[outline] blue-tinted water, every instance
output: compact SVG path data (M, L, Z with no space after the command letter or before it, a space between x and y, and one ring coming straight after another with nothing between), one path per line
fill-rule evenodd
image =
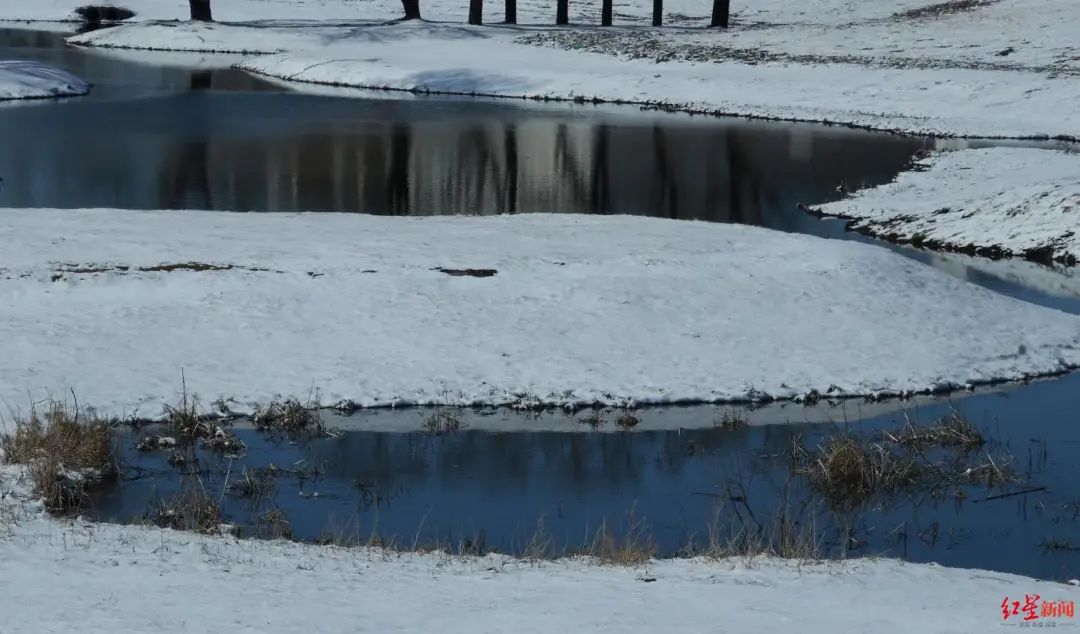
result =
M841 191L889 181L921 149L960 144L807 125L772 124L642 113L636 109L419 98L346 99L293 93L235 71L173 60L154 65L132 63L114 53L64 48L59 35L0 30L0 57L42 59L63 66L96 83L90 98L0 107L0 207L202 208L229 211L326 211L395 214L536 212L633 213L745 223L842 239L871 240L845 232L842 222L815 220L795 207L838 198ZM640 411L642 423L630 431L615 428L611 412L599 430L551 412L538 419L508 412L462 412L465 428L455 434L427 435L420 410L366 412L329 421L341 436L306 442L275 441L241 426L237 430L250 450L236 462L206 458L202 485L217 496L247 467L299 468L308 477L280 474L272 497L253 510L249 502L225 495L227 519L243 526L270 504L282 508L298 538L317 539L327 533L455 545L482 537L486 547L519 553L542 528L557 548L578 549L604 524L617 535L631 525L654 539L660 555L672 555L716 527L768 517L778 506L790 473L782 456L797 436L808 445L838 426L864 431L896 425L907 415L927 423L957 406L1014 456L1014 466L1027 481L1004 490L1046 487L1030 494L977 502L1000 491L969 486L963 498L902 497L841 522L829 509L814 505L804 518L818 526L823 548L1016 572L1052 579L1080 575L1078 551L1045 549L1045 543L1078 544L1080 378L1072 377L903 405L846 403L836 407L772 406L746 413L752 424L738 429L713 428L713 420L726 408L659 408ZM1070 272L1027 264L938 255L882 245L1003 294L1075 313L1080 312L1080 287ZM130 478L97 498L94 513L107 520L130 521L179 487L178 471L165 463L166 454L134 452L139 433L122 437ZM785 493L792 500L807 493L797 481Z

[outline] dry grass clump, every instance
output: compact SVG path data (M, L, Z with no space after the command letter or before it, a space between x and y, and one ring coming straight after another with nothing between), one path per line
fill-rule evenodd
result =
M1000 454L996 456L987 453L983 462L965 465L961 464L956 466L952 470L956 475L952 476L952 480L964 480L971 484L982 484L988 487L998 487L1017 482L1021 479L1015 471L1012 465L1012 456L1005 454Z
M737 411L733 409L725 411L713 419L713 427L721 429L735 429L743 427L748 424L748 418L745 414L741 414Z
M762 523L735 521L725 529L717 522L710 522L707 541L703 547L688 546L684 551L685 555L720 559L732 557L751 559L761 556L774 557L804 561L818 561L823 559L823 535L818 532L816 523L811 519L801 520L782 505L773 517Z
M463 427L461 420L451 411L446 409L440 409L426 418L423 424L423 429L430 434L439 435L455 433Z
M656 555L657 549L645 520L635 520L631 512L624 535L616 536L609 528L606 521L602 523L589 542L585 545L580 554L594 558L602 563L610 565L633 566L645 564Z
M228 485L227 492L234 497L258 501L268 497L272 497L276 489L278 469L273 465L266 467L251 469L245 468L238 480Z
M627 411L618 416L615 421L615 425L625 430L631 429L637 426L641 422L639 417L634 414L633 412Z
M908 421L899 429L862 436L850 433L836 433L825 438L814 448L806 448L795 442L793 448L793 474L807 477L810 484L833 508L858 506L879 494L890 495L919 488L942 490L957 484L980 484L992 487L1005 485L1017 481L1010 454L1004 453L993 455L988 451L980 457L976 451L989 443L980 430L954 410L931 425L918 425Z
M597 429L603 426L606 422L603 416L603 409L598 406L590 409L586 415L578 419L577 422L587 425L593 429Z
M279 508L275 507L267 510L256 517L254 524L255 533L257 537L268 539L284 539L289 540L293 539L293 533L290 522L285 512Z
M177 443L188 446L200 440L204 450L229 455L237 455L246 451L246 446L232 431L222 424L217 415L201 413L198 398L194 396L189 396L185 387L180 400L176 405L165 404L163 410L165 422L175 436L158 437L152 436L143 439L138 446L138 450L172 449Z
M203 448L209 451L229 455L237 455L246 451L246 446L233 432L212 424L210 434L202 438L202 444Z
M29 418L15 420L14 431L0 436L0 444L5 462L26 465L36 493L42 498L47 508L56 512L74 511L82 507L88 499L88 488L95 483L115 478L119 472L117 455L112 440L112 431L108 421L89 411L81 412L78 407L70 408L60 403L52 403L44 413L32 412Z
M176 405L164 404L163 409L163 415L166 423L176 435L185 441L208 436L211 432L211 426L208 418L200 414L197 396L189 396L185 387L180 400Z
M931 447L952 447L960 449L976 449L986 444L986 440L978 428L971 423L958 412L954 410L930 426L919 426L908 421L899 430L882 432L885 439L901 446L920 449Z
M321 435L325 434L325 428L321 420L317 406L306 406L294 399L285 399L275 398L265 406L257 406L252 417L252 423L258 431L280 431L292 436L300 434L308 434Z
M207 534L217 534L223 522L223 515L219 502L207 493L201 482L185 482L177 492L168 500L161 500L157 507L151 511L151 518L157 525L178 530L192 531Z
M797 444L794 448L796 474L805 476L813 488L822 494L830 506L838 507L861 505L877 494L890 494L925 483L927 469L914 455L898 450L884 442L876 442L848 434L836 434L825 439L815 448L806 448Z

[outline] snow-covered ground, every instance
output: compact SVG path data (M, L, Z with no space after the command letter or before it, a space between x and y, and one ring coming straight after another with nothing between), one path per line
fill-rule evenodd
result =
M387 20L402 17L401 0L213 0L212 5L215 18L220 21L244 21L274 19L317 20L336 20L359 19ZM737 0L731 4L735 20L749 23L800 22L815 24L839 25L854 21L886 18L894 13L934 4L929 0L894 0L890 2L846 0L820 0L812 7L791 5L787 0L757 0L748 3ZM11 3L2 9L2 19L25 21L73 21L78 19L74 9L87 3L80 0L35 0L31 2ZM187 19L189 14L188 0L102 0L92 4L130 8L137 14L130 21ZM697 0L665 0L667 20L683 23L707 24L711 5ZM469 4L451 0L421 0L421 9L424 19L465 22ZM556 5L545 0L517 0L518 16L521 23L553 23ZM613 3L617 23L640 23L651 18L652 4L619 0ZM595 23L599 21L600 3L571 2L568 10L573 23ZM503 2L488 0L484 7L485 22L497 22L503 18Z
M69 393L114 415L157 416L163 400L175 400L183 370L189 390L208 400L234 397L242 406L280 394L303 398L317 388L325 405L348 400L364 406L411 403L470 404L721 401L767 395L786 399L812 391L848 396L938 389L1061 371L1080 363L1080 318L994 294L877 247L740 226L629 217L534 215L475 218L395 218L348 215L265 215L186 212L7 210L0 212L0 338L6 342L0 361L0 403L26 412L30 400ZM497 270L491 277L454 276L435 268Z
M265 53L242 64L248 70L297 82L499 96L620 101L660 105L687 110L777 118L835 122L920 133L998 137L1080 136L1080 47L1072 33L1080 8L1074 0L1001 0L912 14L935 3L928 0L825 0L810 7L778 0L735 4L732 30L704 29L709 6L684 0L665 3L669 28L659 31L643 25L652 7L647 3L616 3L616 29L594 28L600 3L571 3L574 28L553 28L550 2L519 2L520 27L498 25L502 3L488 2L485 11L488 27L462 25L468 3L446 0L421 3L425 17L439 22L387 23L400 15L400 3L393 1L314 0L291 2L244 0L217 3L217 16L227 24L202 25L138 20L185 17L187 4L179 0L133 0L123 4L138 12L133 24L77 36L75 43L100 46ZM72 0L47 0L0 8L0 17L15 19L69 19Z
M637 632L789 632L795 629L808 634L932 632L979 633L1001 627L1001 602L1038 594L1041 601L1080 601L1080 587L1003 574L883 560L856 560L845 563L809 564L761 558L754 560L666 560L635 567L601 566L585 559L532 563L499 556L463 558L434 554L396 554L365 548L352 549L196 535L142 526L122 526L50 519L28 498L16 468L0 466L0 629L4 634L227 631L232 632L550 632L554 631Z
M923 244L931 248L1074 261L1080 254L1080 180L1080 154L1022 148L989 148L939 153L919 161L915 170L901 173L893 183L855 193L851 198L817 207L819 213L852 219L854 229L895 241Z
M35 61L0 61L0 100L34 99L84 95L89 92L90 86L79 78L63 70Z

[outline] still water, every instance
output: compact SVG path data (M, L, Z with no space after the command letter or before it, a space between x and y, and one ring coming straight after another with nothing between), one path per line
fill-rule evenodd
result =
M163 55L152 64L132 62L130 54L67 48L58 34L0 29L0 58L37 58L69 69L96 84L91 96L58 102L7 104L0 111L0 207L95 207L419 214L475 214L526 212L626 213L751 224L836 238L867 240L800 212L795 204L826 202L854 189L890 181L921 150L966 144L825 127L666 115L625 108L368 94L362 99L300 94L233 70L221 58ZM564 414L547 413L537 419L507 412L462 412L463 430L437 436L423 432L423 410L365 412L328 421L343 432L335 438L290 443L238 428L249 450L241 459L205 465L205 487L220 492L246 466L296 468L309 476L282 475L262 508L225 495L228 520L247 525L268 503L285 511L297 538L317 539L334 530L410 543L484 541L485 547L519 553L541 527L557 548L577 548L605 524L616 534L643 527L663 555L673 555L729 516L733 489L759 517L767 517L780 501L788 470L779 456L797 438L808 445L835 427L869 430L898 425L906 415L927 423L957 406L1008 452L1034 494L982 501L994 492L972 488L963 501L904 497L842 522L829 509L812 509L827 551L853 547L856 552L1015 572L1053 579L1080 576L1080 551L1047 545L1080 545L1080 429L1072 412L1080 410L1080 382L1072 376L975 394L882 405L772 406L744 413L751 425L734 429L714 427L718 408L658 408L641 411L642 424L624 431L608 421L596 429ZM1080 313L1080 285L1071 271L898 249L901 253L1009 296ZM98 497L93 513L109 520L135 520L179 487L177 472L158 454L133 451L141 431L123 437L129 479Z

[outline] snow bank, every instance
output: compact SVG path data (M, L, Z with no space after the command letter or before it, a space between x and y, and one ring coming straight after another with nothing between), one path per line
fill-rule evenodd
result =
M854 229L899 242L909 242L935 248L1004 256L1025 256L1042 260L1053 258L1073 262L1080 253L1080 154L1024 148L991 148L940 153L919 161L916 170L901 173L893 183L855 193L850 199L815 207L819 213L852 219Z
M288 632L400 631L481 632L701 632L705 631L834 633L987 632L1000 626L1002 600L1036 593L1046 601L1080 601L1080 588L1005 574L884 560L858 560L840 564L803 564L760 558L749 565L741 560L661 560L636 569L594 565L580 560L533 564L503 557L453 558L442 555L398 555L370 549L350 549L194 535L148 527L106 525L50 519L40 514L13 478L16 471L8 468L0 473L0 516L16 520L0 526L0 593L3 598L0 627L6 634L77 631L82 633L215 631Z
M234 24L136 23L73 37L72 42L92 46L262 53L238 66L256 73L297 82L455 94L639 103L698 112L810 121L831 121L872 128L941 135L1016 137L1080 137L1080 111L1070 105L1080 101L1080 85L1071 74L1008 70L960 59L930 59L917 63L902 59L883 62L873 55L842 64L781 51L785 41L801 41L796 28L785 27L784 36L773 43L780 58L758 62L756 48L732 54L736 33L707 36L677 32L656 36L636 31L625 37L632 43L645 36L668 47L673 42L698 47L703 36L722 53L717 59L671 58L647 48L640 59L629 59L624 46L599 47L600 53L577 50L578 42L564 43L571 49L529 45L522 39L552 33L548 29L430 23ZM836 28L831 37L842 42L849 35ZM579 31L558 32L572 39ZM594 37L594 29L579 34Z
M221 21L243 21L272 19L311 20L375 19L382 21L402 17L402 6L398 0L220 0L214 0L212 6L215 18ZM737 19L749 22L782 21L803 21L819 24L844 24L857 19L881 19L899 11L930 5L939 0L902 0L853 2L849 0L820 0L811 8L793 6L786 0L756 0L751 3L733 3L732 10ZM66 21L76 19L75 8L87 4L87 0L35 0L31 2L10 2L0 10L0 19L28 21ZM92 4L125 7L136 12L135 20L187 19L190 14L188 0L98 0ZM708 24L708 7L697 0L666 0L664 6L668 21L683 24ZM424 19L465 22L469 5L458 0L420 0ZM523 23L553 23L555 14L554 6L549 0L518 0L518 19ZM651 4L620 2L615 3L618 23L643 24L651 20ZM569 15L573 23L595 23L599 22L600 4L578 2L569 4ZM495 23L503 19L503 3L487 2L484 7L485 22Z
M85 95L91 90L89 84L66 71L35 61L0 61L0 100L17 99L29 99Z
M276 215L181 212L7 210L0 212L1 305L0 403L26 411L29 399L75 392L80 400L114 414L159 415L161 400L174 400L184 371L188 388L206 400L233 396L242 404L267 400L277 393L304 398L316 387L325 404L349 400L361 406L400 404L503 404L658 403L794 397L814 391L842 396L933 390L1062 371L1080 363L1080 318L996 295L876 247L748 227L642 218L535 215L480 218L397 218L318 214ZM494 269L486 278L437 270Z

